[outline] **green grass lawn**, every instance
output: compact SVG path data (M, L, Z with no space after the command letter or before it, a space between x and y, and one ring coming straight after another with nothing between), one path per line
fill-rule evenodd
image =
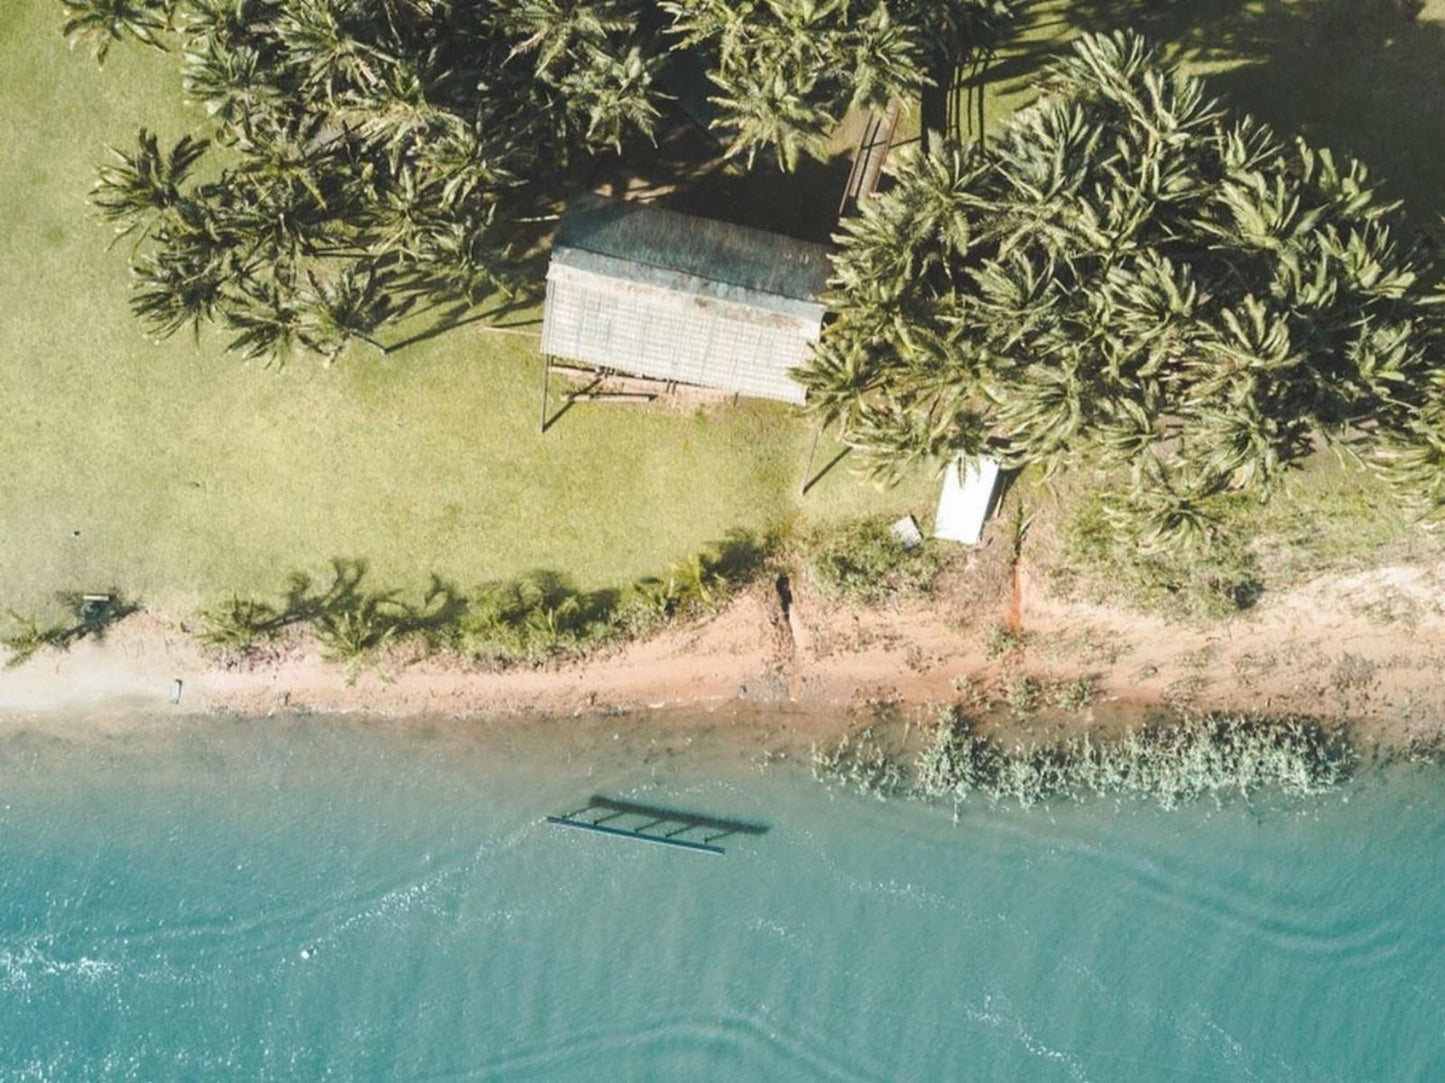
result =
M559 571L583 587L606 586L656 571L737 527L845 518L879 510L928 513L937 488L929 477L884 494L840 467L801 500L796 493L812 431L783 407L753 402L699 416L657 408L578 404L544 437L536 433L541 362L528 338L463 327L379 359L359 349L328 372L304 356L277 372L227 356L216 335L151 344L126 310L125 244L113 251L84 200L105 143L129 143L142 123L171 140L201 120L181 99L175 60L136 46L116 49L103 72L84 53L68 53L58 31L62 8L52 0L9 0L0 16L0 72L4 72L0 161L0 605L38 609L58 590L118 589L177 614L231 591L271 593L291 570L322 571L333 556L367 560L371 587L417 589L435 572L464 587L538 568ZM1420 24L1364 39L1338 37L1321 28L1326 0L1137 4L1124 0L1045 0L1030 7L1030 29L1000 60L988 88L991 126L1032 95L1038 65L1080 30L1133 24L1152 34L1238 104L1281 126L1366 158L1426 223L1445 207L1445 96L1438 91L1445 0L1431 0Z
M702 414L616 404L577 404L543 437L536 432L542 367L532 339L462 327L381 359L362 347L327 372L308 356L271 371L226 354L217 335L149 343L127 311L126 243L106 253L107 230L90 215L85 198L106 143L129 143L142 123L173 139L199 119L181 100L174 58L136 47L116 48L103 72L83 53L68 53L58 31L62 8L52 0L12 0L0 18L0 65L6 93L0 104L0 252L0 606L39 609L57 591L117 588L154 606L181 614L232 591L271 593L292 570L323 572L332 556L367 560L371 587L418 590L434 571L463 587L540 568L561 572L583 587L604 587L657 571L737 527L756 528L799 517L812 522L884 510L928 511L937 489L931 478L885 493L840 466L799 499L811 429L783 406L748 402Z

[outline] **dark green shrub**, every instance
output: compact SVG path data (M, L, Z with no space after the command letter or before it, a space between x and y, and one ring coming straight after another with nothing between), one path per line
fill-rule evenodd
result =
M1011 680L1005 689L1005 697L1013 714L1018 717L1024 717L1038 711L1044 692L1042 684L1034 677L1023 675Z
M41 628L36 617L23 614L8 608L6 612L13 626L12 630L0 637L0 645L11 654L6 663L7 668L18 667L30 659L33 655L46 646L60 646L63 640L65 631L64 625Z
M1101 604L1118 603L1169 618L1191 620L1224 619L1255 604L1263 590L1258 562L1249 545L1252 536L1243 529L1222 528L1187 550L1144 551L1113 525L1102 495L1083 500L1064 524L1059 564L1051 570L1056 587L1081 593L1087 600Z
M1097 693L1094 678L1087 676L1080 676L1066 680L1054 682L1050 687L1050 697L1054 705L1064 710L1081 711L1092 705Z
M984 644L986 655L990 660L1023 650L1027 643L1027 634L1023 631L1002 623L991 626L987 633Z
M856 603L875 603L895 596L928 592L945 562L944 553L935 542L928 540L910 550L890 531L890 520L886 517L871 517L814 536L807 547L806 559L814 579L827 594Z
M242 653L250 652L260 643L274 639L277 632L277 611L267 603L234 595L227 601L203 610L198 614L200 629L196 636L204 644L221 650Z

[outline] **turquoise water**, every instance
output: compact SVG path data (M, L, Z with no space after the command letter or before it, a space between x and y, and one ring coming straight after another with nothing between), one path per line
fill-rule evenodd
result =
M15 731L0 733L0 1079L839 1080L1400 1080L1445 1078L1444 794L1439 773L1415 769L1295 809L1198 808L1172 813L1106 802L1028 812L966 809L958 826L942 811L833 796L788 769L760 770L740 755L658 756L550 730L550 751L452 730L315 720L197 721L104 736ZM769 824L716 859L544 826L539 819L595 792L671 803Z

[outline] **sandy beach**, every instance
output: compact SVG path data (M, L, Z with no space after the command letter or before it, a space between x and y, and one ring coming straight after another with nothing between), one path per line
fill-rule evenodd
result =
M62 713L220 712L259 717L286 712L355 713L381 717L523 718L660 713L658 726L674 726L747 705L790 719L797 741L825 740L886 706L905 716L955 702L1008 719L1007 705L1024 679L1043 691L1082 676L1094 682L1094 701L1084 709L1063 709L1041 696L1038 708L1004 722L1035 733L1111 727L1163 708L1244 710L1348 720L1362 736L1393 742L1422 738L1445 727L1445 644L1444 563L1319 578L1294 591L1267 597L1236 620L1205 626L1185 625L1048 597L1024 564L1016 607L966 567L927 599L864 610L840 605L797 583L786 614L770 582L752 585L711 616L677 624L655 638L604 651L582 660L486 672L454 661L392 653L349 673L346 666L324 662L313 645L295 641L264 657L239 663L204 652L177 618L144 610L113 627L102 640L83 640L65 652L43 651L21 666L0 670L0 710L14 717ZM1017 619L1023 646L1000 653L989 632ZM179 703L170 703L176 680L181 682Z

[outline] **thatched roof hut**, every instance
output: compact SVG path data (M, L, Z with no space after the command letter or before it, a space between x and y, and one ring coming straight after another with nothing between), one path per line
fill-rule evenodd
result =
M641 376L796 403L803 402L804 390L789 377L789 370L804 363L820 334L825 309L821 299L830 270L828 248L775 234L640 204L588 196L572 203L555 239L547 281L542 350L549 356Z

